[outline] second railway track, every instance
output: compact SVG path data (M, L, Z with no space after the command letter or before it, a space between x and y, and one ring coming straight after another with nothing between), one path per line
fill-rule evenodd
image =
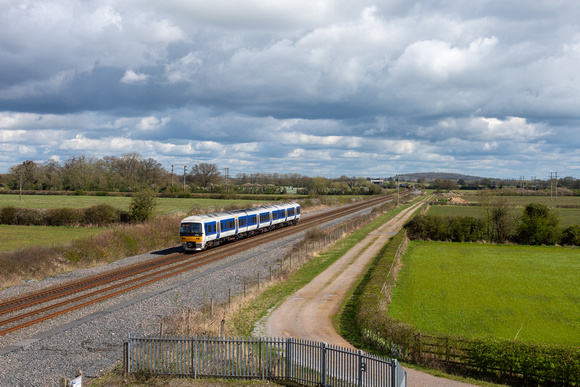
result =
M174 253L84 278L5 300L0 302L0 336L46 320L149 284L219 260L272 241L303 231L316 225L326 223L333 220L374 206L392 199L392 195L382 197L331 210L313 217L303 217L298 225L275 230L203 252L193 254L185 253Z

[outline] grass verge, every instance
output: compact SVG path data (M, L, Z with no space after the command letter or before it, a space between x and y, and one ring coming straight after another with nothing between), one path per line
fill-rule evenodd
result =
M288 297L307 284L319 274L327 268L363 239L371 232L410 205L401 205L401 206L378 217L367 225L340 240L331 247L319 253L318 256L304 264L286 280L270 287L242 307L240 311L233 316L229 323L229 327L232 334L243 335L251 335L255 325L261 318L267 315L268 311L283 301Z

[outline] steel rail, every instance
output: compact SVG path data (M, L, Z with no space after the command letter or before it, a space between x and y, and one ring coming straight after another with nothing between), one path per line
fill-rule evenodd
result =
M200 256L194 255L194 259L182 262L174 266L168 267L137 277L82 295L1 321L0 326L4 325L78 301L85 299L137 282L137 284L50 314L0 331L0 336L8 333L66 313L140 287L210 263L269 242L273 240L299 232L310 227L311 223L326 222L337 217L342 217L351 213L370 207L388 199L389 197L378 199L340 208L312 218L307 218L297 226L290 228L281 228L258 236L262 238L253 238L244 240L235 244L224 253L223 251L210 250L208 254ZM166 266L167 262L156 265L145 265L138 271L134 271L129 275L125 269L120 271L126 272L112 280L103 281L96 284L82 286L82 290L98 286L148 271L161 266ZM186 255L173 260L172 264L191 257L192 255ZM61 296L72 294L73 290L69 290ZM112 277L111 272L102 277ZM62 287L68 289L71 285ZM41 303L38 301L33 304Z
M56 286L10 299L0 303L0 315L54 299L66 296L72 293L98 286L140 273L146 270L152 270L162 265L174 263L189 257L189 255L179 254L175 253L165 257L159 258L154 258L147 261L108 271L107 272L84 278L80 280L67 282L66 284ZM389 197L385 197L363 202L333 210L326 213L315 218L304 218L299 224L299 231L304 226L314 222L324 221L329 216L333 216L336 214L348 212L358 208L371 206ZM249 238L244 238L236 243L248 243ZM261 233L253 237L263 237L269 233ZM270 232L275 232L279 230L274 230Z

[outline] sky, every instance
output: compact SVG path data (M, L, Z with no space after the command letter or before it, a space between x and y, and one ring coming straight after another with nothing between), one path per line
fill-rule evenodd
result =
M548 179L551 172L580 178L580 8L578 0L472 0L378 1L354 0L211 0L0 0L0 174L26 160L42 163L82 156L98 158L136 153L178 170L200 163L214 163L231 174L272 173L333 177L345 176L386 177L401 173L440 171L487 177Z

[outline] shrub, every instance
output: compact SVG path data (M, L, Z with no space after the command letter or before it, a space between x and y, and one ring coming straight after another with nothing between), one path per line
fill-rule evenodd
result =
M83 219L85 223L100 226L108 225L113 223L117 223L121 221L121 211L108 204L98 204L84 210Z
M141 222L145 221L149 219L153 216L153 212L158 203L156 195L153 191L149 190L141 190L137 195L132 198L129 208L129 212L130 218L134 221Z
M485 240L485 225L482 220L471 217L454 217L449 220L449 239L454 242L475 242Z
M561 244L564 245L571 245L580 246L580 225L572 225L565 229L562 234Z
M17 214L18 210L16 207L12 206L5 206L7 207L2 207L0 210L0 224L14 225L18 224L17 221Z
M47 225L52 226L72 226L77 225L81 222L82 218L82 214L80 210L69 208L57 208L53 209L49 209L46 214Z
M48 225L47 216L45 215L49 212L37 209L22 208L18 208L16 213L17 219L17 225L34 225L39 226Z
M518 228L517 240L522 244L537 245L555 245L559 240L559 233L558 226L560 218L545 205L537 203L529 203L524 209Z
M482 220L471 217L458 217L446 216L424 215L418 215L412 219L405 225L409 238L413 240L432 240L462 242L471 242L480 241L485 239L485 225Z

